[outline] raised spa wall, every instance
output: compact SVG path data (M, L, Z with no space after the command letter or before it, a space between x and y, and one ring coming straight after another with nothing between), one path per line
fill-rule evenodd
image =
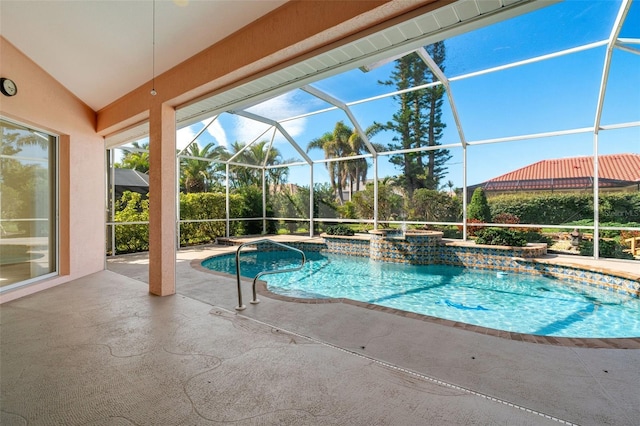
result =
M442 232L413 230L404 232L396 230L369 230L370 235L338 236L322 234L325 243L312 249L310 244L305 244L304 250L312 250L351 256L369 257L373 260L416 265L440 264L467 267L465 268L495 270L507 273L523 273L547 276L574 283L596 287L635 297L640 297L640 282L636 276L610 273L582 266L562 265L543 259L547 252L547 244L529 244L525 247L515 247L483 245L462 241L444 241Z

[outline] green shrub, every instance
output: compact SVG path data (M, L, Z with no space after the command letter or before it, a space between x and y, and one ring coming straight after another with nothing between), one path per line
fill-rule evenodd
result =
M237 217L243 217L247 218L258 217L262 217L263 213L262 204L263 204L262 189L253 185L239 187L236 191L235 194L240 196L243 201L241 213ZM258 235L263 233L263 220L250 220L241 222L239 227L231 234L236 235ZM277 231L277 224L273 221L267 221L267 225L266 234L275 234ZM274 216L272 207L267 203L266 212L266 216L270 218Z
M481 244L520 247L526 246L527 242L526 238L522 234L521 232L512 230L505 228L500 228L492 227L490 228L485 228L477 232L476 233L476 243Z
M433 222L454 222L462 219L462 205L461 200L457 197L453 197L446 193L424 188L421 188L414 191L411 201L410 215L409 218L413 220L417 220Z
M226 202L224 193L208 193L198 193L180 194L180 220L186 220L226 219ZM133 225L114 225L116 242L115 253L128 253L145 251L149 250L149 228L147 224L137 224ZM201 244L214 241L216 237L225 236L225 220L217 222L198 222L180 223L180 245L184 246ZM149 202L139 194L130 192L125 192L120 200L116 200L114 219L118 222L144 222L149 220ZM246 209L243 197L237 194L230 194L229 200L231 212L231 217L240 217ZM234 235L243 230L243 222L233 221L230 224L230 233Z
M622 259L634 259L633 255L627 252L624 252L625 247L614 240L609 240L599 239L599 253L600 257ZM594 250L594 245L593 241L583 240L579 246L580 255L585 256L593 256Z
M632 193L600 193L599 200L599 219L603 222L627 223L634 222L640 222L640 192L634 192Z
M443 232L443 238L460 239L462 238L462 233L458 226L434 226L433 229L434 230L438 231Z
M467 207L468 219L475 219L487 223L491 221L491 211L484 191L480 186L474 190L471 201Z
M351 201L347 201L341 206L337 206L337 210L340 216L340 218L351 219L355 219L357 218L357 214L355 204Z
M378 187L378 219L381 221L387 221L401 214L403 203L403 197L393 191L396 189L389 184L380 183ZM352 198L358 217L364 219L372 219L374 214L374 186L371 184L367 184L364 190L355 193Z
M640 224L633 222L626 223L610 222L601 222L600 225L602 227L635 227L640 225ZM600 229L600 237L609 238L615 238L619 236L624 231L614 230L604 230Z
M336 225L327 227L325 233L329 235L344 236L352 236L355 234L353 230L347 226L343 225L339 224L341 225Z
M181 220L226 219L226 202L224 193L214 193L206 192L204 193L180 193L180 216ZM181 223L180 230L180 245L185 246L202 244L212 242L215 238L225 236L225 232L226 222L224 220L217 222L199 222ZM235 194L230 194L229 198L230 212L230 217L240 217L244 209L244 200L241 195ZM230 224L230 234L234 235L241 229L243 224L233 220Z
M554 242L552 238L536 230L531 230L524 228L523 230L519 231L520 235L529 243L545 243L549 246L553 244Z
M135 252L148 251L149 247L149 228L148 224L136 224L132 225L114 225L115 239L115 254L130 253ZM144 222L149 220L149 201L140 194L135 192L125 191L120 199L115 202L114 222Z
M249 218L256 217L262 217L262 190L256 186L242 186L236 190L236 194L241 196L244 202L239 217ZM240 234L249 235L256 235L262 233L262 221L250 220L252 221L242 221L242 228L232 234L236 235Z

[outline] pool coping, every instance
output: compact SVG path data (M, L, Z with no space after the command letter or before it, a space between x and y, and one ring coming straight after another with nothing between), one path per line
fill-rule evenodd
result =
M367 309L431 323L514 341L557 346L581 348L608 349L640 349L640 337L618 338L580 338L545 336L499 330L435 317L368 303L345 298L329 298L307 299L281 295L270 291L267 287L267 282L262 280L256 280L256 293L262 296L281 301L308 304L342 303ZM204 260L214 257L231 254L226 252L203 258L192 259L190 263L191 267L199 271L218 276L229 278L237 278L233 275L211 270L201 265ZM253 283L253 280L241 277L241 281ZM562 263L553 263L565 266L579 266L577 265L566 265Z

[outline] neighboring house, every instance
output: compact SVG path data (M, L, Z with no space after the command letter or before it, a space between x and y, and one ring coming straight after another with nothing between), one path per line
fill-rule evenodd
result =
M468 191L471 195L477 187L482 187L487 194L493 194L524 191L530 192L541 191L566 191L592 189L594 182L594 158L585 156L543 160L470 187ZM611 155L602 155L598 157L599 188L606 190L621 190L640 191L640 154L615 154Z
M149 191L149 175L132 169L120 168L114 168L114 191L116 200L121 198L124 192L127 191L139 193L146 197Z

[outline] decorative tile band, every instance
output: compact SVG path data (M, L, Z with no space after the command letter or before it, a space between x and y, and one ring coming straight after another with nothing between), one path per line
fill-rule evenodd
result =
M326 246L324 252L349 256L370 257L370 247L369 240L360 238L356 239L346 239L338 237L323 235Z
M548 276L564 281L595 287L638 298L640 294L640 280L630 277L625 277L577 266L568 266L549 263L540 258L547 254L547 244L531 244L525 247L482 246L466 242L442 242L442 233L432 231L407 233L403 236L400 232L394 234L382 231L371 231L370 242L360 238L356 242L349 237L334 236L330 238L323 236L327 244L327 252L361 256L370 256L372 260L419 265L434 264L442 264L477 269L484 269L516 273L523 273Z
M443 233L434 231L397 233L393 234L387 231L371 231L370 254L371 259L381 261L412 264L422 265L439 263L440 243Z
M379 261L417 265L440 264L465 267L472 269L484 269L516 273L522 273L552 277L560 280L607 290L640 299L640 279L632 275L624 276L597 270L593 268L552 263L543 258L546 254L546 244L530 245L526 247L506 247L477 245L467 242L442 241L442 233L431 231L399 233L393 233L382 231L371 231L371 235L350 237L322 235L324 242L287 242L286 244L307 252L319 252L370 258ZM257 248L263 251L274 251L283 250L279 246L267 243L259 243ZM234 245L233 241L223 241L228 245Z

